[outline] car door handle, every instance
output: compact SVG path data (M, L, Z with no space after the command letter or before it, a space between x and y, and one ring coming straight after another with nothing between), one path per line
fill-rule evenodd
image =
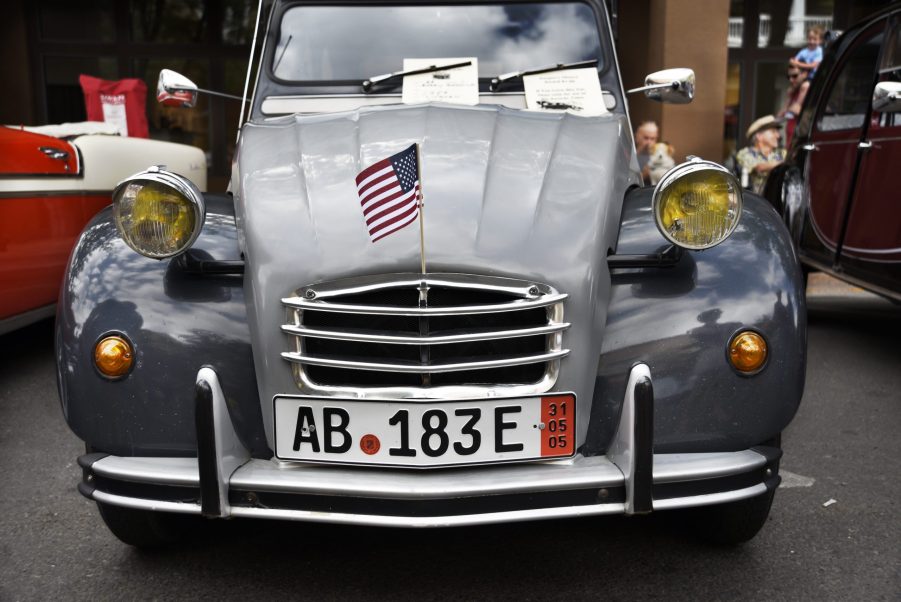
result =
M870 141L861 141L858 145L858 149L862 151L867 151L872 149L874 144Z
M46 155L51 158L57 160L62 160L64 161L68 159L69 153L66 151L52 147L42 146L38 150Z
M802 146L802 149L806 151L810 152L818 150L817 146L813 143L809 143Z

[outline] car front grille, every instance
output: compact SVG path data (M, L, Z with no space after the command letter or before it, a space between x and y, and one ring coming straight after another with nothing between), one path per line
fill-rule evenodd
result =
M293 364L295 379L303 392L334 395L409 397L459 397L485 394L486 388L505 394L524 394L548 391L556 380L560 360L570 352L562 347L563 332L570 326L562 320L565 295L539 283L502 278L456 274L394 275L341 280L302 287L281 302L287 307L287 322L281 330L292 338L293 350L282 353L282 357Z

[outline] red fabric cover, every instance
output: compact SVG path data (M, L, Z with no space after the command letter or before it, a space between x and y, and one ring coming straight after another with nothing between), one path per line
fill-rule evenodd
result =
M88 121L101 121L118 125L122 131L122 126L127 126L127 132L121 132L124 136L149 138L148 124L146 116L146 104L147 86L141 79L129 78L116 81L110 81L82 74L78 78L84 94L87 117Z

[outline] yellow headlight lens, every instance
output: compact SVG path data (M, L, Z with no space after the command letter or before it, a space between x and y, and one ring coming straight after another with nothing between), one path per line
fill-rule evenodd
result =
M153 258L163 258L172 256L185 250L195 239L202 221L202 207L198 207L199 194L193 194L189 189L181 190L174 185L152 179L143 179L138 176L119 186L115 192L113 209L116 225L125 242L138 253Z
M664 178L654 193L654 205L655 217L659 228L666 238L675 244L690 249L705 249L714 246L727 238L738 224L741 212L741 192L737 180L723 168L711 163L699 162L695 165L688 163L673 170L673 176Z

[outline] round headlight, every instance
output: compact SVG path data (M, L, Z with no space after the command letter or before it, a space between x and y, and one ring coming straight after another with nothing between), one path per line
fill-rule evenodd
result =
M184 177L157 167L153 167L129 178L119 184L113 192L113 212L115 223L124 241L137 252L148 257L160 259L177 255L191 246L198 236L204 221L205 210L202 194L192 182Z
M670 170L657 185L653 194L653 208L656 224L666 239L681 247L697 250L710 248L725 240L734 230L739 222L742 206L742 193L737 179L723 167L714 163L698 159L694 159Z

